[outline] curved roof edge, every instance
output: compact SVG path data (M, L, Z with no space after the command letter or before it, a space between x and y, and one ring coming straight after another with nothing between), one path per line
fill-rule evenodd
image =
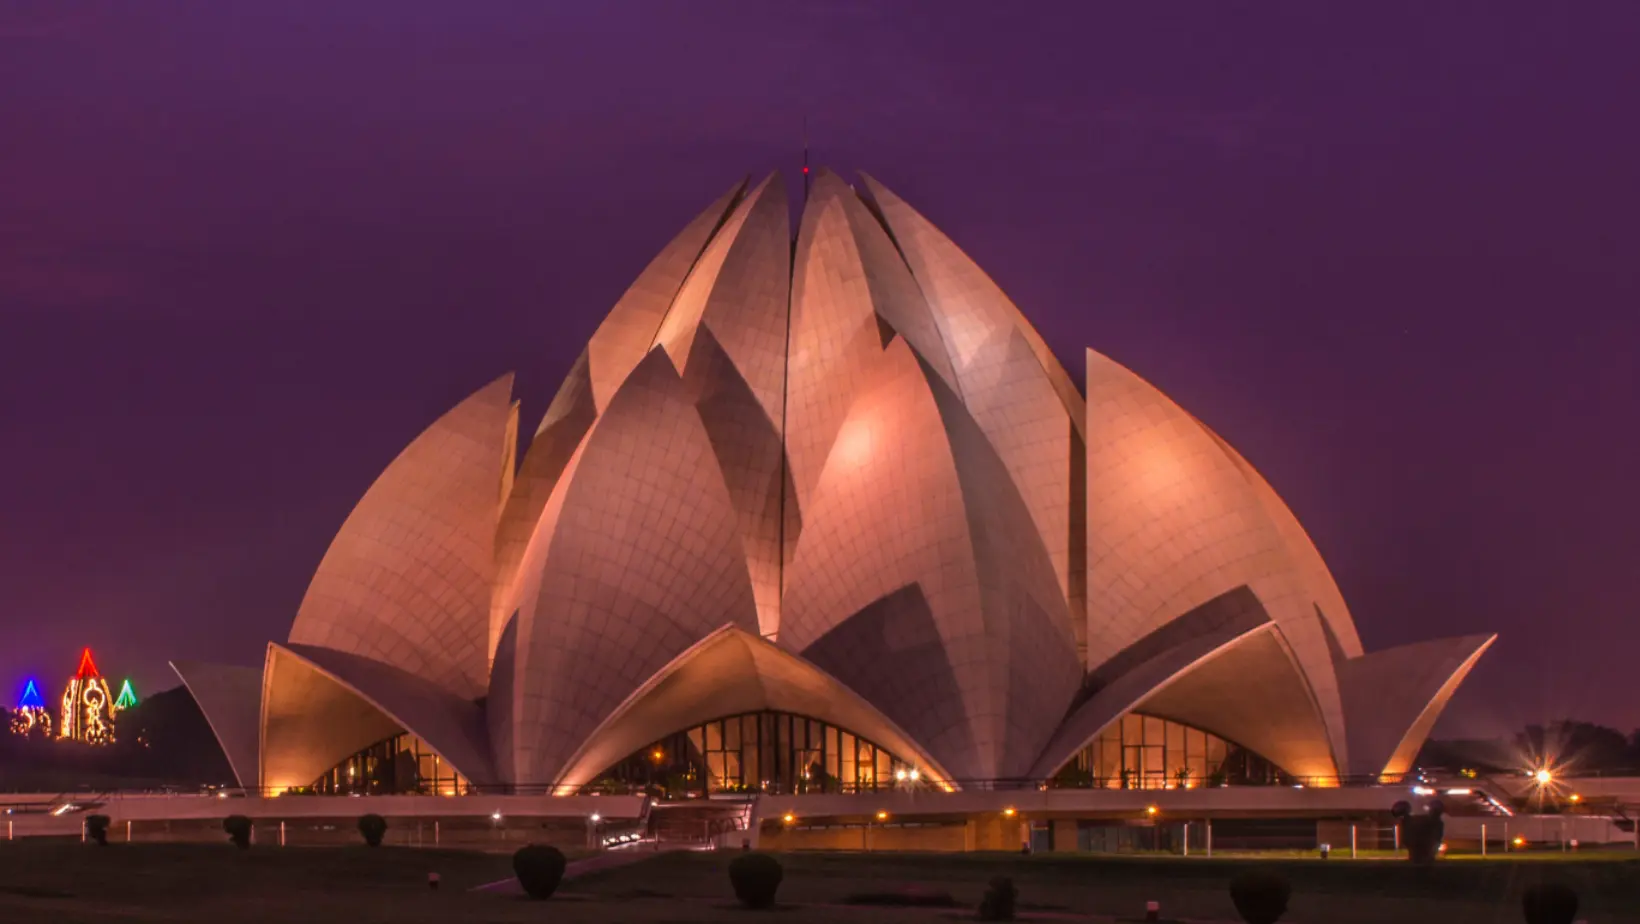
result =
M858 175L869 198L866 202L900 251L931 306L937 310L938 297L928 292L942 287L968 289L967 297L991 317L1005 321L1023 336L1079 436L1084 433L1086 411L1085 398L1034 326L994 280L937 226L873 176L861 171ZM954 352L952 359L959 366L964 363Z
M300 645L282 646L355 693L419 738L474 785L485 785L495 782L495 774L489 758L484 713L476 701L462 699L421 678L380 662L331 649Z
M731 623L716 630L686 650L635 691L594 730L571 757L555 788L556 795L570 794L640 748L697 723L734 714L767 709L804 715L839 727L869 739L908 760L916 760L931 783L949 786L950 775L898 726L860 696L821 669Z
M1111 724L1135 709L1147 698L1256 633L1274 630L1275 624L1251 591L1244 585L1217 597L1141 640L1107 662L1112 669L1094 674L1089 681L1099 685L1095 691L1071 711L1032 767L1031 779L1048 779Z
M287 638L292 643L344 649L361 656L394 663L462 695L482 696L489 667L487 645L495 566L494 543L501 511L500 490L514 464L503 453L513 443L512 374L508 373L466 397L418 434L378 475L338 529L308 584Z
M260 786L260 727L263 672L257 668L188 661L172 661L168 664L180 679L200 709L224 753L240 787L255 789Z
M1421 642L1375 652L1341 662L1337 667L1347 718L1346 725L1350 739L1351 773L1361 775L1397 775L1406 773L1441 712L1474 665L1498 636L1482 634Z

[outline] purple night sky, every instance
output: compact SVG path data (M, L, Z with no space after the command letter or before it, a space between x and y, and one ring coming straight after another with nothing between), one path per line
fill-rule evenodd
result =
M633 276L684 222L746 172L797 169L805 114L816 163L873 173L944 229L1007 289L1080 381L1084 344L1133 367L1238 446L1285 496L1330 562L1370 648L1489 629L1503 633L1447 716L1444 734L1478 734L1563 715L1640 727L1633 668L1640 645L1640 373L1640 118L1640 8L1631 2L1515 5L1536 13L1516 18L1497 4L1314 4L1102 4L892 3L197 2L89 4L8 0L0 21L0 690L39 675L51 694L90 644L104 670L149 690L175 685L168 658L260 663L265 640L284 637L311 572L354 501L405 442L471 390L515 368L531 431L570 361Z

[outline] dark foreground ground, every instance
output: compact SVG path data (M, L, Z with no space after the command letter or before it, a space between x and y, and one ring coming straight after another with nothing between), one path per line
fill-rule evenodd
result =
M504 855L427 849L343 847L236 850L226 845L118 843L104 849L55 841L0 842L0 922L198 922L202 924L415 922L710 922L927 922L956 920L966 911L844 907L849 895L917 887L947 892L971 908L993 875L1013 876L1028 918L1100 921L1141 917L1145 900L1160 900L1165 918L1236 921L1226 890L1229 878L1248 861L1163 858L1100 858L1088 856L796 854L781 857L787 872L780 896L786 907L758 914L736 908L727 880L729 854L672 853L570 882L546 905L505 894L469 891L473 886L510 877L510 859ZM1520 922L1519 889L1544 877L1571 882L1585 899L1581 918L1593 924L1640 921L1640 862L1616 858L1453 860L1430 872L1411 869L1402 861L1277 860L1294 884L1296 894L1287 920L1305 924L1498 924ZM442 889L430 893L425 879L431 870L441 873Z

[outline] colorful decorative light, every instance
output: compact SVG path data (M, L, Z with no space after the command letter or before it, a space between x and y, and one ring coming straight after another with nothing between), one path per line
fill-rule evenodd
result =
M52 726L52 718L44 703L34 679L30 679L26 683L18 704L11 717L10 728L16 734L26 736L34 733L50 737Z
M124 681L118 696L113 705L113 712L116 714L121 711L137 706L138 700L128 677Z
M115 703L107 684L95 666L90 649L83 650L78 670L70 680L63 695L58 737L99 745L113 742Z

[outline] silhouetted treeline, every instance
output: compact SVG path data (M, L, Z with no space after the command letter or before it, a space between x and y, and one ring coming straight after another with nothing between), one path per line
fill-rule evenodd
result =
M1562 775L1640 775L1640 730L1627 734L1607 726L1571 719L1562 719L1543 725L1529 725L1512 738L1483 741L1430 740L1419 754L1417 764L1424 768L1471 769L1491 773L1517 773L1547 765Z
M152 695L117 717L116 742L101 747L41 737L24 738L10 733L10 711L0 709L0 791L25 792L174 787L193 789L203 784L233 783L233 774L205 718L185 688L179 687Z

